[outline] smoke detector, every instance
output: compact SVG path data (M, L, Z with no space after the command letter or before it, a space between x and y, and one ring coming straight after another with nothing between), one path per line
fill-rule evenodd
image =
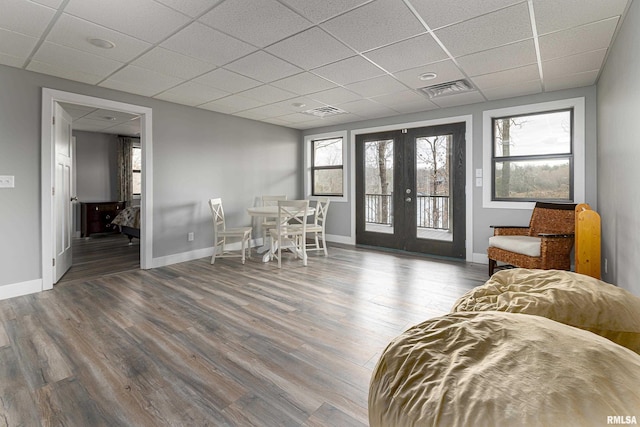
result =
M424 93L430 98L434 98L466 92L474 90L472 86L467 80L463 79L454 81L437 84L417 89Z
M336 107L330 106L325 106L321 107L304 111L302 113L322 118L329 116L331 116L343 114L347 114L347 112Z

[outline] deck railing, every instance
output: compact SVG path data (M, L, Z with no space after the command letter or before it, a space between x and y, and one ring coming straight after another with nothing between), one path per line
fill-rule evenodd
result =
M417 221L417 227L435 229L446 230L450 230L449 205L449 196L431 196L419 195L416 197ZM367 223L392 225L393 216L393 195L371 194L365 194L365 219Z

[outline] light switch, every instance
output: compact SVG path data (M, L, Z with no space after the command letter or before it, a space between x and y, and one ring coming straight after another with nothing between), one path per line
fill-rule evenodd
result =
M0 188L13 188L15 187L14 180L15 176L0 176Z
M475 170L475 177L478 178L482 178L483 176L483 170L480 168Z
M475 182L476 187L482 187L483 181L483 179L481 178L476 178L476 184Z

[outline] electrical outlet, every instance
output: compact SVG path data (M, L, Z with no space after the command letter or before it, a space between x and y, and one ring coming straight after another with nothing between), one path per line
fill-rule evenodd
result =
M189 232L188 235L188 241L193 241L194 239L194 234L193 232Z
M15 177L13 176L0 176L0 188L14 188L15 186Z

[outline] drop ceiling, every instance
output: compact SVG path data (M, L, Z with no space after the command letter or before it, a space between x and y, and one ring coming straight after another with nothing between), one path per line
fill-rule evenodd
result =
M0 29L0 64L149 97L299 129L318 127L596 84L610 46L631 0L368 0L133 0L1 0ZM429 99L418 88L466 78L472 87L472 91ZM74 111L90 127L110 116L106 129L131 124L131 117L123 118L115 112L93 111ZM304 112L329 106L345 113L322 117ZM111 42L115 47L106 49L90 43L91 38Z

